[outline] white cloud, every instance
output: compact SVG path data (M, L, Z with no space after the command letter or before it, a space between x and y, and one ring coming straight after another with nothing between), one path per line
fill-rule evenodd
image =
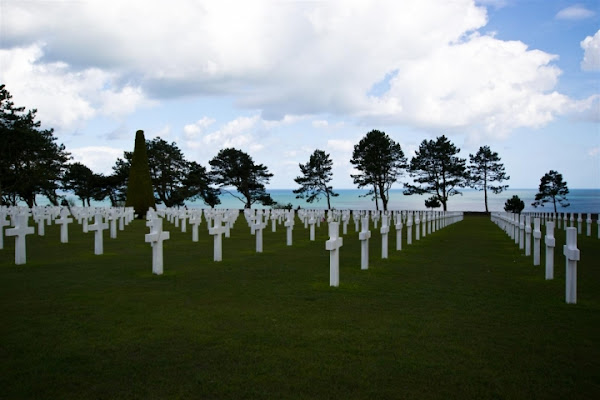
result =
M312 122L312 126L316 128L325 128L329 125L327 120L315 120L313 121Z
M327 140L327 148L333 150L331 151L347 152L345 153L351 152L353 151L355 143L354 142L350 140L330 139L331 140Z
M258 115L251 117L239 117L225 124L221 129L211 132L203 137L203 143L218 145L222 148L229 147L235 147L237 148L244 147L252 142L252 136L249 131L256 126L260 119Z
M185 125L183 129L185 138L189 140L192 140L196 138L217 120L204 116L203 118L194 123Z
M137 107L153 105L152 101L147 101L141 88L128 85L120 86L116 84L117 75L97 68L88 68L76 71L66 63L60 61L45 63L41 61L45 47L36 43L28 46L9 49L0 49L0 65L2 65L2 80L15 99L16 105L24 105L28 108L38 108L38 117L44 127L53 127L59 129L77 129L84 122L98 115L106 115L117 117L133 112Z
M589 71L596 71L600 70L600 29L592 36L588 36L582 41L580 43L581 48L584 50L584 56L581 65L582 70Z
M81 162L93 171L93 172L108 175L112 174L112 168L115 164L117 158L123 158L124 150L105 146L86 146L88 147L70 148L69 151L71 153L74 162Z
M529 50L524 43L517 41L502 41L489 36L474 34L462 42L439 47L426 58L407 62L390 82L390 91L380 98L371 98L371 105L362 116L372 119L382 118L393 122L408 123L422 127L470 129L474 132L483 129L486 135L500 137L516 127L538 127L552 121L556 115L566 112L573 103L569 98L553 90L556 85L561 71L551 63L558 57L538 50Z
M99 114L122 115L148 103L147 97L232 95L236 105L261 112L261 121L253 121L253 128L267 130L294 122L311 114L362 118L378 124L389 122L406 123L426 128L458 128L493 136L506 136L513 128L542 126L573 107L573 100L555 91L560 71L553 63L557 57L542 51L528 49L524 43L473 34L488 23L485 6L502 7L503 0L420 0L367 2L359 0L299 1L256 0L251 2L179 0L167 8L163 2L135 0L127 1L91 0L78 2L7 2L3 3L3 42L12 49L4 51L3 65L11 67L5 83L27 104L40 108L40 119L56 126L75 126ZM204 144L261 147L241 118L206 135L208 126L189 124L182 129L191 146L199 146L197 139L202 136ZM367 95L374 84L389 78L389 89L377 97ZM318 120L312 126L325 127L325 120Z
M560 10L555 16L557 19L572 20L577 20L589 18L594 16L595 12L591 10L586 9L583 5L579 4L574 4L576 5L570 6Z

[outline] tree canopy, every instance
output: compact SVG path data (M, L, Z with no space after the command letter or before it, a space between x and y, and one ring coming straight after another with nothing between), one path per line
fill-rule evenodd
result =
M89 207L91 199L99 200L105 198L106 194L103 190L101 181L103 177L93 173L93 171L83 164L79 162L74 162L76 163L69 164L62 180L62 187L64 190L71 191L80 198L80 199L85 207L86 202Z
M53 204L58 205L59 197L56 192L59 187L62 176L66 168L66 163L70 158L70 154L66 152L64 145L57 144L52 129L40 129L41 123L35 120L37 111L33 109L25 113L25 107L16 107L12 101L12 97L4 85L0 85L0 200L2 204L16 205L20 199L25 201L30 208L35 204L35 196L39 194L45 195Z
M489 146L482 146L475 155L469 153L470 163L469 167L470 181L470 185L474 188L484 192L485 210L489 213L488 204L488 189L492 191L494 194L498 194L507 189L509 185L491 185L494 181L499 183L510 178L506 175L504 165L500 162L501 160L497 152L492 152Z
M531 205L535 207L539 206L543 207L545 203L551 202L553 205L554 213L558 212L556 204L557 202L563 207L567 207L571 204L568 201L566 196L569 192L566 181L563 181L563 176L556 171L551 170L541 178L538 192L535 197L535 201Z
M376 209L379 209L378 199L381 198L384 212L387 210L389 198L389 190L407 166L407 160L399 144L394 141L385 133L377 130L372 130L363 137L358 144L354 146L351 162L360 173L351 176L359 188L368 187L370 190L367 196L372 196L376 203Z
M468 174L466 170L466 160L455 156L461 151L443 135L435 140L424 140L420 145L419 149L411 160L409 169L409 173L416 184L404 184L405 189L404 194L408 195L417 194L430 194L441 202L444 211L447 211L447 204L449 197L458 194L462 194L458 189L466 186L468 182Z
M213 158L209 163L212 166L210 174L215 184L225 191L245 204L245 208L251 208L252 204L259 202L264 205L272 205L274 202L270 195L266 192L265 184L268 183L273 174L269 173L267 167L261 164L255 164L252 158L246 153L240 150L233 148L226 148L219 151L218 155ZM242 197L227 189L233 187Z
M297 194L296 198L306 199L309 204L319 200L320 196L325 196L328 209L331 209L331 197L335 197L339 195L333 192L332 186L328 185L332 178L332 167L333 163L328 154L321 150L317 149L311 155L309 161L305 164L298 164L302 174L293 180L302 187L293 191L293 193Z
M521 213L525 206L523 200L520 199L518 195L514 195L509 199L505 202L504 209L507 213L508 212L519 214Z

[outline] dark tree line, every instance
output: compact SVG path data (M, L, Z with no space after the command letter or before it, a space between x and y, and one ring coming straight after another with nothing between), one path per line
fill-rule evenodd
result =
M71 157L62 144L57 144L52 130L40 129L41 123L36 120L36 109L25 111L25 107L18 107L11 101L12 97L4 85L0 85L0 203L7 205L16 205L20 201L25 201L30 208L35 204L35 198L37 194L45 195L53 204L58 205L60 199L56 192L61 186L61 181L66 169L66 163Z
M44 130L36 119L36 111L15 106L4 85L0 85L0 205L17 205L21 200L33 207L37 195L44 195L56 206L63 200L57 191L62 190L74 193L84 204L108 198L113 206L125 205L135 152L124 152L123 157L117 159L110 175L96 174L83 164L72 160L64 145L57 143L52 129ZM458 156L460 150L443 135L433 140L423 140L409 163L400 145L382 131L371 130L354 147L350 162L357 172L351 176L358 187L368 189L366 196L371 196L378 210L380 201L384 211L388 208L390 188L406 173L412 178L412 183L403 183L405 195L426 194L431 196L424 201L427 208L446 207L451 196L462 194L461 188L471 187L484 192L485 207L488 212L488 191L498 194L509 187L501 183L509 179L499 156L487 146L482 146L476 154L469 154L469 161ZM232 195L248 208L257 203L274 206L275 202L266 191L266 185L273 176L265 165L256 163L249 155L235 148L222 149L209 163L210 170L196 162L187 160L175 142L170 143L158 137L151 140L140 139L136 133L136 149L143 140L154 203L169 207L182 206L187 201L199 199L212 207L220 203L219 194L224 193ZM301 175L293 179L300 187L293 192L310 203L324 197L331 209L331 199L337 196L331 185L333 163L329 154L317 148L306 164L299 164ZM541 179L539 192L533 205L542 206L548 202L566 207L568 190L561 174L552 170ZM521 204L512 199L510 209L518 210Z

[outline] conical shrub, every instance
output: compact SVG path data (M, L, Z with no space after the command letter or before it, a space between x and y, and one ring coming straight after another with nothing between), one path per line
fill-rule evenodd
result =
M155 207L155 201L146 148L144 133L141 129L136 132L135 144L129 176L127 190L126 207L134 207L137 218L145 218L146 214L150 207Z

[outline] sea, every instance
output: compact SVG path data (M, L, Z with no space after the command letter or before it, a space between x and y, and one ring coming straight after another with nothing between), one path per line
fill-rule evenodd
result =
M553 212L553 205L547 202L544 207L535 208L530 204L534 202L537 189L509 189L498 194L488 193L488 207L490 212L503 212L505 201L515 195L525 202L524 212ZM600 213L600 189L570 189L567 199L570 204L567 208L557 204L557 212L578 213ZM339 195L331 199L331 208L336 209L365 210L376 210L375 202L370 196L364 197L369 191L354 189L333 189ZM484 192L473 189L463 189L461 195L450 196L447 205L449 211L485 212ZM424 203L431 195L404 195L402 189L391 189L388 210L427 210ZM308 203L303 199L298 199L291 189L268 189L267 191L276 202L282 205L291 204L294 209L300 208L307 209L327 209L327 200L323 198L312 203ZM216 208L244 209L244 203L228 193L222 193L220 197L221 203ZM201 200L187 201L184 205L189 208L208 208ZM46 198L39 196L36 203L43 206L49 204ZM92 202L92 206L109 206L110 202L106 200L101 202ZM82 203L74 196L68 193L67 198L77 205ZM259 204L255 204L252 208L268 208ZM379 206L382 210L381 200Z

